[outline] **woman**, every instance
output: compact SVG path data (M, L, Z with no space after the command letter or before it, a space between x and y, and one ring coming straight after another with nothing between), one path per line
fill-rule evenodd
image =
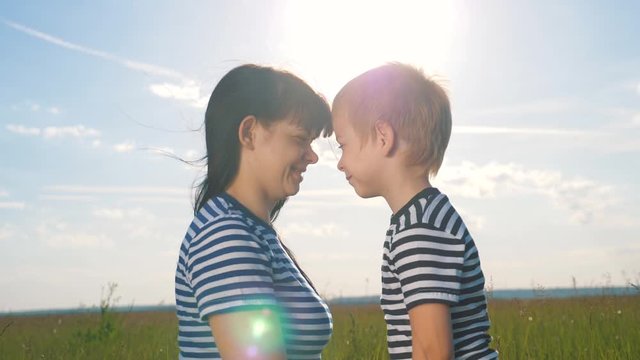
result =
M221 79L211 95L205 117L207 156L207 176L198 188L195 204L195 216L181 245L175 281L176 304L179 323L180 359L318 359L331 334L332 324L329 310L289 251L279 239L271 224L286 199L296 194L307 166L319 160L310 145L318 135L329 136L332 131L329 105L304 82L290 73L254 65L243 65L232 70Z

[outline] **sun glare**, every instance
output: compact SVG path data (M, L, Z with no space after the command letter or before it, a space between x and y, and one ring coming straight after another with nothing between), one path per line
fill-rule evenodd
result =
M368 69L390 61L401 61L421 67L428 74L445 74L454 26L454 9L450 2L442 1L391 2L373 1L334 1L314 2L290 1L286 8L286 26L284 46L285 55L290 59L292 68L320 89L330 101L343 84L356 75Z

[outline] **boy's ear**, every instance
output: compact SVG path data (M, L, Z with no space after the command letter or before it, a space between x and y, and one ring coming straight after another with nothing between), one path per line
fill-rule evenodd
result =
M390 155L395 148L396 144L396 135L394 130L390 123L382 120L378 120L375 124L376 140L377 144L382 150L385 156Z
M249 115L244 118L241 122L238 129L238 134L239 140L241 147L245 147L251 150L254 148L255 132L258 122L255 116Z

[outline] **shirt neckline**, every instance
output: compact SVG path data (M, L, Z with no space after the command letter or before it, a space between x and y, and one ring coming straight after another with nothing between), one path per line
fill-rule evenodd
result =
M437 188L433 187L426 187L420 191L409 200L404 206L399 209L396 213L392 214L390 221L391 224L397 223L399 219L408 209L411 206L419 199L424 197L426 198L432 195L437 195L441 193Z
M230 206L237 208L243 212L246 216L250 218L256 222L269 229L273 230L272 224L266 222L261 218L256 215L239 201L231 195L226 192L224 192L219 195L229 203L232 205Z

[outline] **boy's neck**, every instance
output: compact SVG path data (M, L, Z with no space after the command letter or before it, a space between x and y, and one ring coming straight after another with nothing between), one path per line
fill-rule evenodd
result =
M394 215L415 196L419 192L426 188L431 186L427 177L421 175L419 176L396 176L394 180L385 193L382 195L388 204Z

